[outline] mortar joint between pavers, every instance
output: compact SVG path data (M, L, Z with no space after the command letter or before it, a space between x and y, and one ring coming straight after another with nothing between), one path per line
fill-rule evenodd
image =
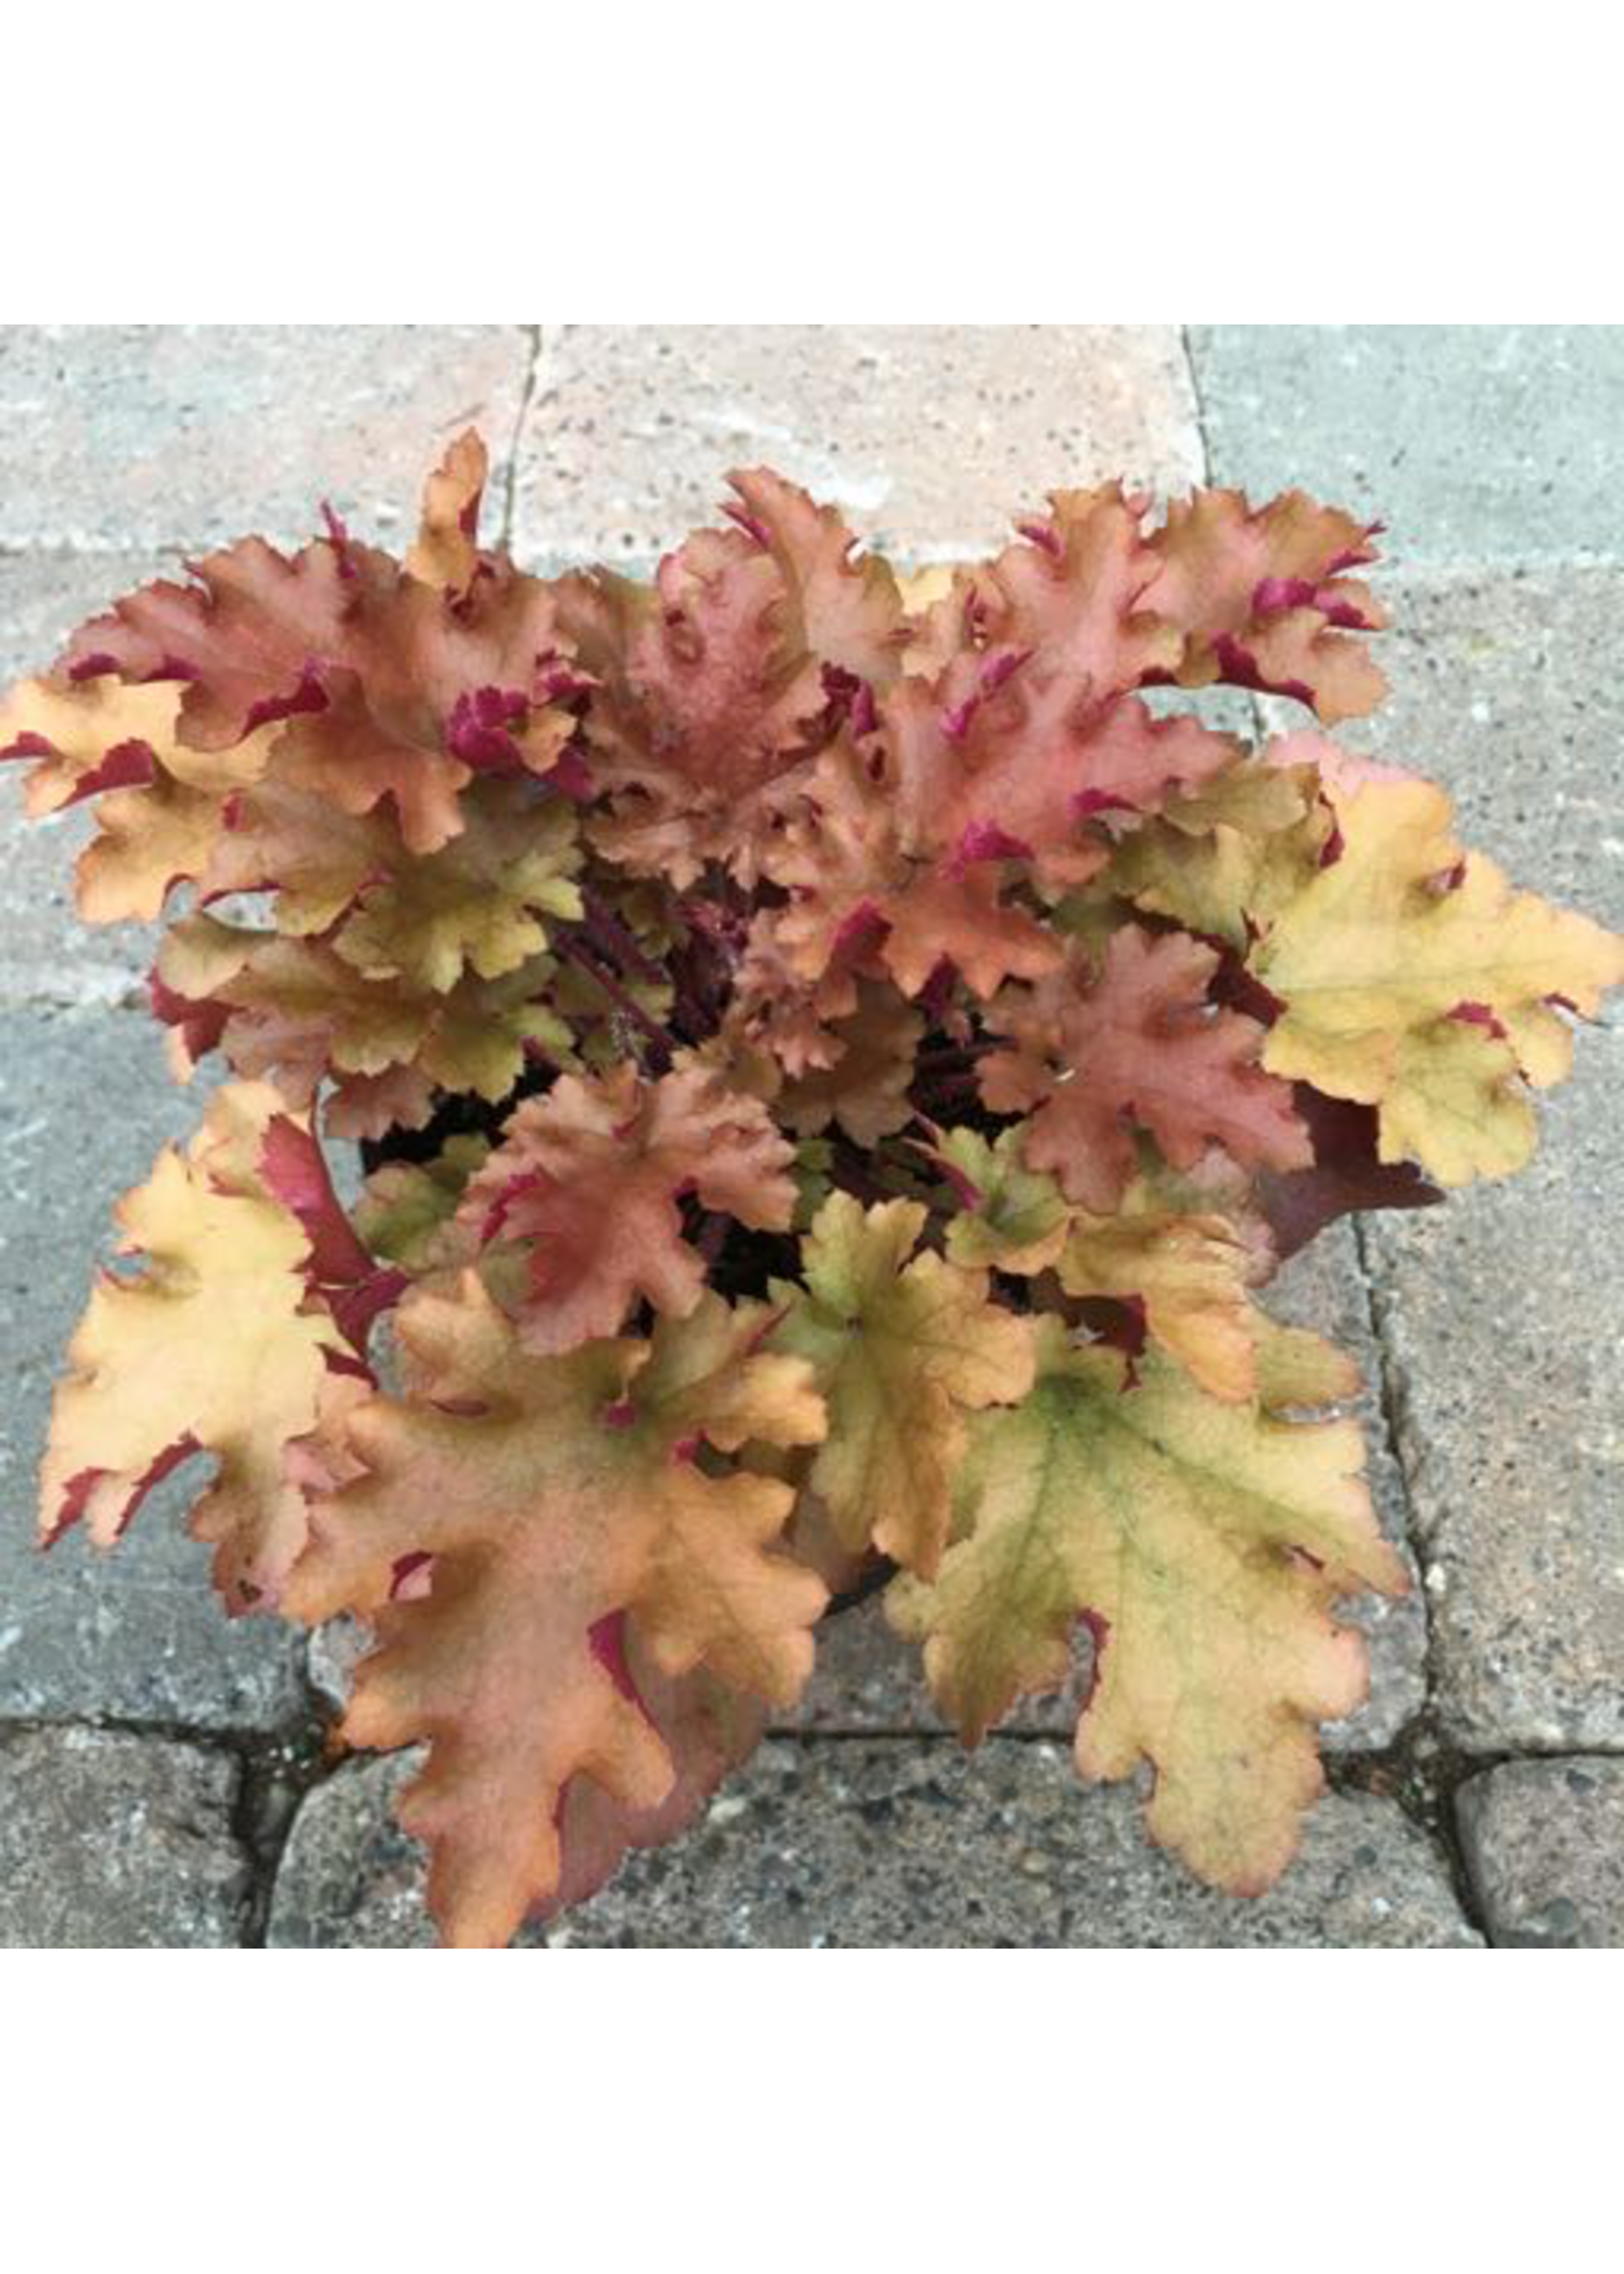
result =
M1351 1217L1355 1253L1371 1342L1376 1354L1376 1410L1399 1477L1406 1541L1419 1547L1426 1545L1417 1497L1406 1417L1406 1399L1402 1367L1393 1333L1388 1300L1378 1283L1363 1216L1356 1210ZM1428 1671L1427 1698L1432 1696L1430 1673L1434 1633L1431 1603L1422 1587Z
M526 431L534 405L545 390L542 377L548 352L547 331L542 323L523 325L528 345L526 366L503 483L499 529L499 543L503 551L511 551L517 501L518 470Z
M1197 357L1190 326L1180 326L1180 341L1189 381L1195 416L1195 425L1200 460L1199 481L1204 484L1212 482L1212 450Z

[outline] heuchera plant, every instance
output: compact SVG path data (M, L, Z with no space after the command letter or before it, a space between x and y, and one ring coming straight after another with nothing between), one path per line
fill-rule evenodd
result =
M628 1848L671 1838L808 1680L821 1616L875 1586L967 1744L1067 1674L1079 1622L1094 1652L1075 1758L1089 1779L1153 1772L1148 1829L1214 1886L1249 1894L1282 1872L1321 1779L1314 1729L1363 1697L1364 1646L1334 1618L1339 1597L1407 1585L1363 1486L1353 1365L1315 1335L1274 1325L1253 1300L1283 1258L1343 1210L1417 1204L1531 1157L1536 1089L1568 1073L1571 1027L1624 972L1624 942L1523 894L1456 841L1444 791L1305 729L1250 747L1163 692L1227 685L1294 699L1326 728L1374 706L1372 530L1295 492L1257 510L1234 491L1199 492L1157 521L1121 486L1060 493L993 560L909 585L798 490L765 470L734 477L728 526L690 536L645 587L605 569L542 580L477 543L486 451L465 435L435 473L404 565L340 526L290 557L253 537L117 603L0 711L0 754L30 761L30 810L98 801L77 883L88 919L155 918L184 885L150 985L178 1072L217 1051L231 1070L191 1140L117 1207L129 1266L103 1275L73 1342L44 1462L41 1532L116 1541L156 1480L200 1455L211 1474L192 1515L228 1607L370 1629L342 1735L358 1747L429 1746L400 1820L432 1845L431 1901L448 1942L489 1945L599 1887ZM374 1169L353 1214L337 1200L324 1147L367 1139Z

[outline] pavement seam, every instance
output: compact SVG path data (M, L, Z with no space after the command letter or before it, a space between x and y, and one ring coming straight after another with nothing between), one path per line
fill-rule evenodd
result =
M1180 326L1180 341L1191 389L1200 461L1200 479L1202 483L1211 483L1213 459L1204 399L1191 326Z
M543 324L524 325L528 346L525 374L511 438L503 483L498 541L501 550L510 552L516 511L519 463L526 431L533 408L545 390L543 375L548 355L547 331Z
M1454 1802L1459 1784L1490 1761L1463 1753L1444 1731L1438 1700L1439 1648L1432 1598L1426 1582L1425 1543L1413 1487L1413 1471L1407 1442L1403 1371L1392 1337L1390 1302L1375 1270L1363 1217L1357 1210L1352 1217L1355 1253L1375 1360L1376 1416L1390 1451L1399 1484L1405 1539L1416 1552L1424 1641L1422 1704L1378 1754L1353 1755L1326 1765L1329 1781L1389 1792L1442 1853L1461 1911L1470 1926L1492 1948L1486 1916L1467 1860Z

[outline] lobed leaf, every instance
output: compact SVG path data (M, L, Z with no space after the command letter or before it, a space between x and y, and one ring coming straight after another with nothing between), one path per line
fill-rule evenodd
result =
M851 1195L838 1192L823 1205L802 1245L805 1291L775 1282L772 1296L787 1312L773 1336L774 1347L809 1360L830 1411L830 1432L811 1469L809 1484L825 1504L841 1543L852 1551L872 1544L909 1569L927 1575L935 1570L948 1537L953 1481L964 1446L966 1412L1022 1396L1031 1379L1031 1326L989 1301L987 1274L963 1270L929 1253L912 1255L927 1217L923 1206L899 1199L864 1210Z
M1266 1030L1248 1016L1212 1006L1207 992L1218 966L1217 953L1181 934L1154 936L1132 924L1112 934L1099 974L1075 949L1064 970L1022 994L1009 992L993 1005L987 1023L1012 1046L992 1053L979 1066L981 1095L992 1111L1031 1113L1023 1156L1031 1169L1053 1171L1071 1199L1103 1214L1116 1209L1134 1167L1133 1126L1148 1131L1173 1168L1189 1169L1215 1143L1244 1165L1287 1169L1307 1165L1312 1155L1287 1086L1258 1065Z
M1283 907L1248 962L1283 1008L1263 1052L1269 1070L1378 1110L1380 1159L1389 1163L1410 1154L1443 1186L1509 1172L1533 1155L1537 1130L1521 1079L1542 1086L1565 1077L1571 1063L1571 1038L1555 1004L1594 1017L1605 988L1624 981L1624 943L1585 918L1511 890L1494 862L1463 853L1451 831L1451 800L1435 786L1402 778L1332 791L1341 843L1338 856Z
M260 1156L264 1135L283 1108L274 1091L228 1086L216 1096L186 1156L165 1147L147 1183L127 1194L116 1209L123 1254L144 1254L145 1266L131 1275L104 1275L69 1347L70 1376L57 1389L41 1484L39 1530L47 1544L82 1519L98 1546L119 1538L151 1486L195 1453L212 1454L218 1465L214 1482L192 1512L192 1533L216 1546L215 1579L229 1606L239 1609L274 1600L306 1537L305 1499L286 1472L288 1445L315 1427L327 1369L346 1349L333 1314L316 1296L312 1226L269 1187Z
M1084 1777L1121 1779L1145 1763L1155 1772L1147 1828L1209 1883L1241 1895L1261 1893L1291 1860L1302 1813L1322 1787L1312 1726L1359 1705L1366 1682L1363 1642L1332 1619L1335 1599L1360 1587L1404 1593L1404 1566L1380 1538L1362 1483L1360 1433L1353 1423L1288 1421L1259 1406L1216 1402L1166 1363L1147 1355L1131 1387L1120 1353L1071 1346L1057 1320L1040 1325L1037 1382L1018 1408L977 1418L957 1492L955 1539L933 1587L899 1582L891 1607L902 1630L924 1641L927 1673L940 1706L973 1744L1023 1695L1059 1686L1069 1670L1071 1635L1080 1619L1094 1631L1097 1679L1077 1727L1077 1764ZM1304 1386L1303 1355L1294 1343L1287 1380Z
M543 1098L526 1101L512 1114L503 1139L470 1182L460 1214L480 1239L522 1242L530 1257L528 1286L519 1309L522 1338L532 1352L563 1352L587 1338L615 1332L638 1296L676 1317L692 1312L706 1284L704 1259L684 1236L678 1198L685 1195L757 1230L788 1230L796 1195L787 1172L793 1153L759 1101L730 1091L712 1069L685 1064L657 1080L643 1081L631 1068L593 1078L565 1077Z
M622 1614L667 1679L702 1667L725 1683L782 1705L794 1698L812 1665L810 1631L825 1599L822 1584L776 1546L794 1497L788 1486L751 1474L710 1475L693 1455L700 1438L731 1452L748 1436L786 1446L818 1440L824 1414L804 1365L757 1354L762 1312L732 1312L711 1295L688 1321L662 1321L651 1343L596 1340L561 1355L534 1357L475 1275L448 1295L420 1292L399 1312L408 1396L372 1398L348 1416L347 1442L364 1473L316 1510L313 1538L286 1595L292 1612L315 1622L348 1609L376 1625L379 1646L361 1665L344 1728L351 1742L389 1747L428 1739L431 1759L401 1802L402 1825L434 1845L430 1896L448 1942L505 1944L529 1908L557 1894L563 1865L558 1813L573 1779L587 1777L621 1809L641 1813L667 1804L678 1778L671 1752L652 1716L619 1685L593 1638ZM432 1556L428 1594L397 1600L396 1575L404 1559Z

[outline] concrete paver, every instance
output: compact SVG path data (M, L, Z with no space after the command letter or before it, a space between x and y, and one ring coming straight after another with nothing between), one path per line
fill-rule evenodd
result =
M1390 1800L1333 1793L1311 1817L1300 1861L1269 1896L1246 1900L1212 1894L1146 1841L1131 1789L1081 1787L1063 1746L996 1737L970 1758L947 1740L773 1741L733 1779L680 1842L631 1858L611 1886L551 1930L526 1929L526 1944L798 1948L854 1945L893 1947L1470 1947L1479 1939L1461 1913L1441 1856ZM415 1763L407 1757L350 1765L304 1801L278 1880L267 1939L273 1947L417 1947L431 1942L420 1851L391 1824L388 1805Z

